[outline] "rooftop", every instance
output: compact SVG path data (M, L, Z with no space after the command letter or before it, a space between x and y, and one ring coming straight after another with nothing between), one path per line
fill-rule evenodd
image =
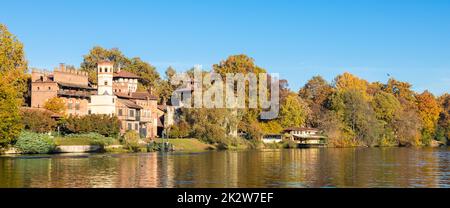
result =
M122 71L115 72L113 76L115 77L113 78L126 78L137 79L140 77L136 75L135 74L130 72L124 71L120 70Z
M129 108L138 109L142 109L144 108L140 106L133 102L133 101L125 99L118 99L119 103L120 102Z
M156 100L159 99L155 96L147 92L143 92L127 93L117 93L116 91L115 95L120 98L130 99L145 100L149 99L150 100Z

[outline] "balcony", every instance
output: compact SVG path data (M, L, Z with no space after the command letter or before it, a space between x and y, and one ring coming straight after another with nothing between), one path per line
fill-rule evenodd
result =
M71 97L84 98L88 98L92 95L91 94L90 92L78 91L61 90L60 90L59 89L57 93L59 97L60 96L65 97Z

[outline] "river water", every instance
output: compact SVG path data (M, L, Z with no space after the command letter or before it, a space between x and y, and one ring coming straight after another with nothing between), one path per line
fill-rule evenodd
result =
M145 188L162 187L197 187L201 188L216 187L241 187L245 188L260 187L292 187L296 188L313 187L441 187L450 188L450 148L423 148L419 149L409 148L375 148L373 149L311 149L277 150L233 151L194 153L159 153L137 154L77 154L42 156L34 156L0 157L0 188L11 187L122 187L141 187Z

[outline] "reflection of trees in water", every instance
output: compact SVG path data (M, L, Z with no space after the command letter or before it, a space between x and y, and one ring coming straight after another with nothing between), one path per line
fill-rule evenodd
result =
M432 187L450 185L448 176L449 168L448 152L444 150L429 149L389 148L381 149L306 149L284 150L208 152L195 154L158 154L91 155L80 157L57 156L46 158L0 158L0 187L322 187L326 186L339 187Z

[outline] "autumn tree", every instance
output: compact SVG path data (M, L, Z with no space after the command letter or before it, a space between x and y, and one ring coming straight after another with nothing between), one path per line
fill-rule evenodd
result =
M423 126L422 135L422 140L424 144L430 144L431 140L434 138L436 130L437 124L441 110L440 106L436 100L433 94L425 90L422 94L416 95L417 105L419 114L422 121Z
M22 123L24 127L25 130L27 130L38 133L47 133L52 131L56 129L57 123L52 117L52 113L47 111L37 110L25 110L25 109L21 111Z
M307 105L299 96L295 94L288 95L285 101L281 106L280 111L279 121L281 125L283 128L296 127L300 127L305 126L307 118L309 114L309 109Z
M3 146L3 147L14 142L17 137L22 129L21 119L19 111L20 101L17 97L17 91L15 87L11 83L7 82L7 79L2 75L0 75L0 136L0 147Z
M316 127L319 126L318 122L321 115L325 113L328 102L330 97L334 90L330 84L324 79L320 76L315 76L306 83L304 87L300 89L299 94L300 97L307 102L311 112L308 123L312 126Z
M395 95L399 100L402 104L406 104L406 102L414 102L415 100L415 94L410 83L406 82L402 82L397 80L393 78L392 78L390 79L389 79L387 84L383 87L383 90L388 93Z
M438 100L441 106L442 111L441 111L438 124L438 128L437 135L439 140L448 143L449 140L450 142L450 94L447 93L441 96L440 96Z
M66 109L64 100L60 98L56 97L55 97L47 100L44 104L44 108L48 110L57 114L63 115L64 114Z
M266 73L266 70L256 65L254 59L245 55L242 54L238 55L234 55L230 56L226 59L217 64L213 64L213 72L220 74L224 79L227 74L241 74L246 75L250 73L258 74L261 73ZM260 138L258 137L262 130L259 124L259 117L261 110L260 108L256 109L250 109L243 109L235 110L236 114L240 121L237 128L241 131L249 133L249 132L253 132L252 134L254 139ZM249 89L249 85L247 82L246 85L245 94L248 95ZM246 97L246 103L248 103L248 97ZM237 92L237 88L235 88L235 92ZM259 131L260 133L255 133Z
M381 121L383 125L383 134L381 138L380 145L384 146L396 144L398 142L395 137L395 129L394 120L398 118L402 109L401 105L397 98L391 94L381 91L379 91L373 98L371 103L376 115L377 119Z
M422 122L419 115L416 111L409 108L404 107L395 118L392 126L394 127L395 137L398 142L400 146L417 146L421 145L421 138Z
M347 90L335 94L332 99L332 108L347 126L355 136L356 139L363 144L370 146L374 146L377 145L382 134L382 126L381 122L377 120L375 111L372 108L370 104L364 97L364 93L357 90Z
M350 90L360 92L363 97L367 99L367 92L369 83L365 80L359 78L350 73L346 72L344 74L340 75L335 78L335 86L337 90L342 91L348 91Z
M19 108L23 102L24 93L28 91L28 82L25 73L27 70L27 62L24 55L23 44L11 33L10 33L5 25L0 24L0 122L0 146L4 146L14 142L17 137L20 133L22 126L20 122L20 115Z

